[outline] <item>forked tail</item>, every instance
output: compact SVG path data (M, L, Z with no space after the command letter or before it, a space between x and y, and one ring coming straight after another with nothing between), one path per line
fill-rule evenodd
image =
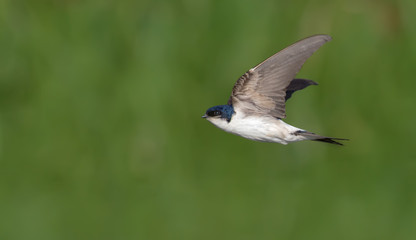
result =
M334 140L350 140L348 139L340 138L326 137L315 134L310 132L304 131L297 131L293 134L295 135L302 136L310 140L315 141L324 142L339 145L344 145L341 143Z

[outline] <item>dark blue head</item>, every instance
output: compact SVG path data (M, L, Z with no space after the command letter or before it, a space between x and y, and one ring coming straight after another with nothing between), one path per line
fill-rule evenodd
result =
M234 111L233 107L230 105L218 105L220 106L215 106L208 109L203 117L205 118L214 117L219 117L227 120L227 122L230 122Z

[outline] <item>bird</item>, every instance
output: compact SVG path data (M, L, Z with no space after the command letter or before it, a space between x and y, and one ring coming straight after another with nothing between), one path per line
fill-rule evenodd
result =
M249 70L238 79L234 86L230 97L226 105L220 105L209 108L202 117L217 127L227 132L255 141L279 143L285 145L289 143L306 140L316 141L339 145L344 145L338 140L349 140L344 138L338 138L322 136L285 123L282 119L286 117L285 106L286 101L297 91L305 88L311 85L317 85L316 81L294 78L297 74L307 59L324 44L332 39L330 35L314 35L301 40L283 49Z

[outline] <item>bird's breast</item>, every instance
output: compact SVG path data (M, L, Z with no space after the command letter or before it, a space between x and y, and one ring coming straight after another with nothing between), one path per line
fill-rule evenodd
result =
M258 141L269 142L279 142L284 144L287 143L283 140L287 134L289 134L288 130L284 126L285 123L278 119L271 117L256 116L244 115L240 113L235 113L230 122L219 119L216 121L212 121L213 124L219 128L227 132L244 137L245 138Z

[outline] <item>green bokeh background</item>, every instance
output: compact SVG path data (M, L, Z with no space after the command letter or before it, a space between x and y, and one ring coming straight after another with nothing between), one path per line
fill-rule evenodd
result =
M2 0L0 4L0 239L240 239L410 239L416 239L416 114L415 110L416 4L415 0L351 0L284 1L260 0L175 0L109 1L52 0L30 1ZM253 142L221 131L199 117L211 106L226 103L234 82L247 70L284 47L300 39L318 33L330 34L333 38L308 60L298 77L313 79L321 84L296 93L287 105L288 123L324 135L350 138L345 147L313 142L303 142L286 145Z

